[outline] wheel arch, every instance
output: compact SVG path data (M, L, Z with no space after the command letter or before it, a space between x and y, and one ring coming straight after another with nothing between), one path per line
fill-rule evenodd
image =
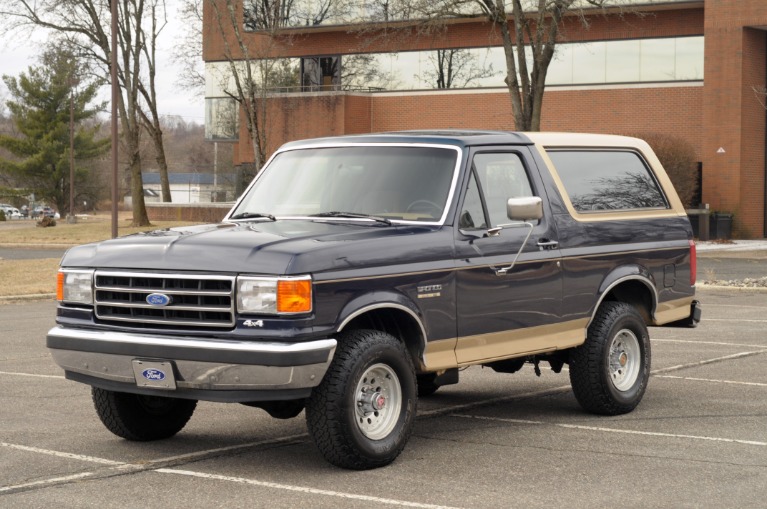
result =
M402 296L395 294L382 301L380 294L372 301L368 298L356 299L348 304L341 313L340 320L337 332L355 329L370 329L386 332L404 343L416 367L424 365L423 357L426 345L427 337L426 329L419 311Z
M625 302L634 306L639 312L646 324L653 322L659 299L656 287L651 274L644 268L640 266L627 266L615 271L604 280L598 292L599 297L590 317L589 325L592 323L602 303L608 301Z

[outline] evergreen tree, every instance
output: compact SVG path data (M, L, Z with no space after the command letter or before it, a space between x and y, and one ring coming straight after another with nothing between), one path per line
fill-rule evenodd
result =
M105 153L110 147L110 139L96 139L98 127L95 117L103 108L103 104L92 105L100 84L86 78L87 72L68 51L54 47L42 54L39 66L32 66L18 77L2 76L12 98L6 104L12 121L19 135L0 134L0 146L15 156L14 160L0 159L0 173L6 173L28 192L35 193L36 199L54 203L62 213L69 212L70 148L70 99L74 105L74 123L76 130L74 138L76 203L86 197L92 200L94 180L90 172L82 163Z

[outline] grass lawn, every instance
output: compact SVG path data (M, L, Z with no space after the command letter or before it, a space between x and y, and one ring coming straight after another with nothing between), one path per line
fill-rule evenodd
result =
M103 240L111 238L111 221L109 216L93 216L87 219L81 219L75 224L67 224L66 220L58 220L56 227L37 227L35 221L28 220L0 222L0 245L18 245L39 246L49 244L70 246ZM122 236L137 232L188 225L198 223L182 222L154 221L150 227L130 227L130 220L127 216L118 220L118 236Z
M67 224L65 220L58 220L56 226L44 228L36 226L36 222L29 220L0 222L0 246L13 247L43 247L47 245L59 247L72 246L111 238L111 221L109 216L94 216L74 224ZM59 257L42 259L20 260L0 259L0 297L55 293L56 279ZM155 221L151 227L131 227L128 215L120 218L118 225L118 237L137 232L195 224L188 222L177 222Z
M59 261L58 257L48 259L26 260L0 260L0 297L56 293L56 275Z

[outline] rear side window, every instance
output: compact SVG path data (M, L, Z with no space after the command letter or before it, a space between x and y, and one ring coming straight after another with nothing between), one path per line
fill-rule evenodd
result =
M668 204L653 175L637 152L626 151L547 150L548 155L551 159L575 210L581 212L612 210L628 210L668 208Z

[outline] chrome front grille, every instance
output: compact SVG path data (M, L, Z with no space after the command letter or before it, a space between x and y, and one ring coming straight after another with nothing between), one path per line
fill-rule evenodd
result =
M235 323L234 297L235 277L231 276L132 272L119 271L95 271L95 309L97 318L104 321L132 322L138 327L168 326L185 328L204 327L231 328ZM164 305L150 304L146 298L153 294L160 294L168 298L169 302Z

